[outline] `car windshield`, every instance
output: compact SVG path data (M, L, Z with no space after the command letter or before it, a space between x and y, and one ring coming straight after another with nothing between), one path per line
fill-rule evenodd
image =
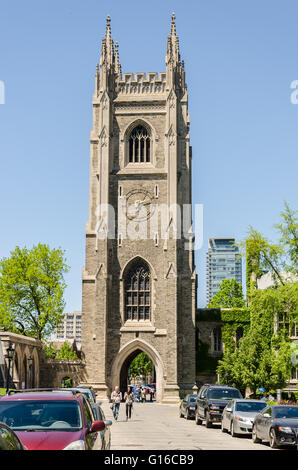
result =
M258 412L262 410L266 407L266 403L262 402L252 402L249 401L245 402L236 402L235 406L235 410L237 411L248 412Z
M196 400L196 395L192 395L194 396L190 396L188 399L189 402L195 402Z
M237 389L214 388L209 390L207 396L209 400L209 398L213 399L217 399L230 400L234 398L242 398L241 394L240 393Z
M4 423L15 430L21 430L67 431L74 431L82 428L82 419L80 407L77 402L59 400L36 400L32 401L26 400L12 400L10 401L4 401L0 402L0 422Z
M298 406L286 406L282 407L279 407L273 408L273 416L276 418L281 418L298 419Z

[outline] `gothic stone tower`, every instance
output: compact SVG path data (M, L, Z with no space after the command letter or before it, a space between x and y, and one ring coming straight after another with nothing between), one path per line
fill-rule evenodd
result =
M87 383L94 387L102 399L107 398L115 386L126 387L127 372L130 362L141 351L145 351L154 363L156 373L157 401L176 402L181 394L195 389L195 316L196 278L192 244L193 240L191 219L187 222L191 207L191 149L189 143L189 126L188 97L183 63L180 58L179 43L173 14L167 45L166 73L127 73L122 75L117 42L115 47L111 36L110 17L107 18L106 35L103 39L100 63L96 70L93 103L93 128L91 132L90 183L90 209L86 232L86 263L83 269L82 328L82 349L86 362ZM167 214L160 212L162 208L172 209Z

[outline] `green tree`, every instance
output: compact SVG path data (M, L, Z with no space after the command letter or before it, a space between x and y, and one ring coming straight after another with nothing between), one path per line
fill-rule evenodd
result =
M131 376L134 377L141 375L146 375L152 373L153 367L152 361L149 357L145 352L142 352L136 356L131 363L129 368Z
M72 345L68 342L66 342L62 344L59 350L57 356L56 354L56 359L62 359L60 360L66 359L64 360L78 359L76 352L72 349Z
M267 239L259 232L250 226L248 236L238 245L241 249L246 251L246 265L247 271L246 275L247 289L247 298L249 300L253 292L256 287L257 281L263 274L264 272L271 271L273 275L273 279L283 285L284 281L280 273L282 266L282 256L284 253L284 249L278 244L274 244Z
M52 343L48 344L50 345L43 345L43 349L45 352L47 360L48 359L52 359L56 358L58 351L56 345Z
M298 302L298 283L294 284L282 285L272 289L255 291L251 303L251 320L249 332L239 341L239 347L234 351L228 351L220 362L217 370L222 380L226 380L228 384L235 385L242 389L249 387L254 393L258 387L263 386L266 392L284 387L291 374L291 342L289 338L289 325L297 320ZM286 328L281 328L276 332L275 327L280 319L285 320Z
M229 308L240 307L240 308L245 306L245 302L243 297L242 286L234 279L226 279L221 282L218 291L213 297L208 305L208 308Z
M298 274L298 211L292 210L289 206L287 202L285 202L285 209L281 214L282 218L282 222L274 226L279 230L281 235L280 242L281 246L286 250L287 256L287 260L284 264L284 270Z
M49 336L62 320L62 314L65 305L63 294L66 287L63 276L68 270L64 257L64 252L60 249L50 249L48 245L39 244L31 249L17 247L11 254L9 258L3 258L0 262L0 325L15 332L41 339Z

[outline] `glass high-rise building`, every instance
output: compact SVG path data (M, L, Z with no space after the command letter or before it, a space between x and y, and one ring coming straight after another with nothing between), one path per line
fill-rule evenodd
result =
M209 238L207 257L207 304L218 291L221 283L224 279L234 279L242 285L242 261L239 255L239 248L233 244L235 244L235 238Z

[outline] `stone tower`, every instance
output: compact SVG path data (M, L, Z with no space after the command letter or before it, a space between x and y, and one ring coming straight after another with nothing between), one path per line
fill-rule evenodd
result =
M176 402L181 394L195 389L195 332L196 276L194 264L191 213L191 148L189 144L189 124L188 101L184 64L180 59L179 42L173 13L167 45L166 71L159 73L122 73L119 59L118 44L113 42L109 17L107 18L106 33L102 41L101 57L96 69L93 103L93 126L90 139L90 201L89 218L86 229L86 262L83 271L82 318L82 349L86 364L87 383L95 388L102 399L108 398L114 386L126 387L129 364L140 351L145 351L155 364L157 400L165 402Z

